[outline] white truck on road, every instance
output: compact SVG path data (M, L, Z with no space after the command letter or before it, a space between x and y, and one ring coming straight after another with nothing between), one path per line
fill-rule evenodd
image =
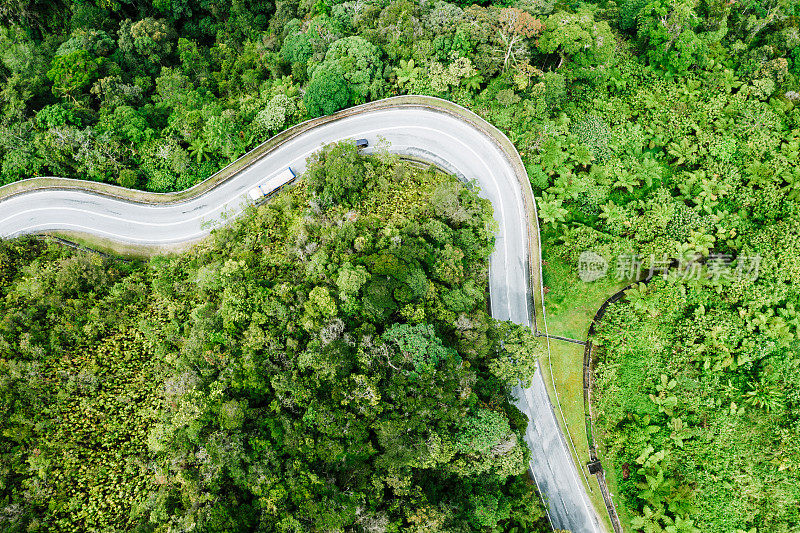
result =
M270 194L279 188L295 179L296 175L294 171L289 166L285 170L267 180L253 188L248 193L248 195L252 201L257 202Z

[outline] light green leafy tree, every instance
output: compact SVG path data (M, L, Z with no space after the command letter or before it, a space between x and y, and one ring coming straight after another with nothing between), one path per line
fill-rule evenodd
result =
M542 196L537 198L539 216L544 223L549 224L554 224L565 221L568 212L566 209L562 207L563 201L551 194L544 192Z
M129 63L143 66L147 71L155 71L164 64L166 59L173 50L175 31L165 20L148 17L137 21L126 20L120 25L118 45Z
M492 373L509 386L515 386L520 382L526 387L530 386L531 380L535 372L537 360L544 352L541 342L534 336L530 328L510 321L501 321L494 324L494 334L498 342L498 351L489 363L489 368Z
M491 473L502 476L517 475L526 469L523 453L516 434L511 430L508 418L503 414L489 409L481 408L465 417L458 427L454 443L457 454L447 466L453 471L462 475Z
M703 66L707 61L707 45L694 31L702 21L694 11L696 2L692 0L656 0L647 4L638 15L638 35L645 45L649 62L663 70L679 73L684 73L694 65Z
M345 262L339 270L336 280L336 284L339 290L339 298L343 305L345 311L350 312L357 310L359 300L358 295L360 290L369 278L369 274L364 266L360 265L354 266L349 262Z
M560 58L558 68L565 67L571 78L592 80L603 79L612 61L615 43L615 37L606 21L596 20L592 11L588 9L582 9L575 13L559 12L549 15L545 23L545 28L538 40L538 48L545 53L557 53Z
M279 131L284 127L288 118L297 110L294 102L291 98L284 94L277 94L270 99L266 106L259 111L256 115L253 122L253 128L261 135Z
M337 308L336 303L328 288L318 285L309 292L308 298L303 305L305 312L301 322L303 326L308 332L318 328L323 322L337 314Z
M455 356L455 352L443 345L441 341L436 335L431 324L406 324L394 323L383 332L383 338L397 348L400 361L411 365L416 373L432 373L440 362L447 357Z
M51 68L47 73L48 78L53 82L52 90L55 95L74 99L76 94L87 87L96 79L99 68L102 63L103 58L93 58L86 50L77 50L66 54L57 56L51 62Z
M405 60L401 59L399 62L399 66L394 68L394 71L397 79L396 83L400 88L404 89L408 88L412 90L415 82L420 75L422 71L421 67L416 66L413 59Z

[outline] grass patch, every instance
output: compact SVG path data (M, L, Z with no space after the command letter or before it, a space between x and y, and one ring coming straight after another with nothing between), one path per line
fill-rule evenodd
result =
M545 302L547 314L548 334L562 336L578 340L585 341L590 323L598 309L607 298L627 285L628 281L619 281L613 278L602 278L590 283L585 283L578 278L576 267L558 258L545 258L543 268L544 284L546 288Z
M608 463L605 455L602 450L598 449L597 454L604 466L606 483L613 499L620 523L621 523L623 530L628 531L632 516L629 514L627 506L623 504L623 502L617 481L618 472L621 472L621 466L619 470L612 464Z

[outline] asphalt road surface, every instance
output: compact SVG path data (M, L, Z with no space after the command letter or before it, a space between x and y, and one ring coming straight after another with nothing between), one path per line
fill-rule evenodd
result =
M380 137L388 141L390 151L428 160L465 179L478 181L483 196L491 200L498 226L494 251L490 259L490 292L492 315L499 319L530 325L531 308L529 280L526 267L528 250L522 194L512 167L501 150L482 131L452 115L423 108L398 107L379 110L369 110L321 125L280 145L245 170L199 197L177 204L147 205L74 190L40 190L22 193L0 201L0 238L57 230L77 231L131 244L162 247L200 239L226 214L241 212L248 190L289 166L299 175L305 170L305 158L324 144L344 139L367 138L373 150ZM601 531L597 517L588 499L559 427L546 391L541 372L537 372L529 389L517 389L517 405L531 419L525 439L532 452L530 470L545 501L553 528L570 530L576 533Z

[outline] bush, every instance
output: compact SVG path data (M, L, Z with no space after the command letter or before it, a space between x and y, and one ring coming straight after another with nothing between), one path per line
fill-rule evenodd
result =
M130 188L137 188L138 184L138 176L137 172L131 169L121 169L117 178L117 182L121 187Z
M591 153L597 160L602 161L607 159L613 155L609 145L612 135L610 127L605 121L595 115L587 114L577 119L571 124L570 131L576 137L579 142L587 147Z

